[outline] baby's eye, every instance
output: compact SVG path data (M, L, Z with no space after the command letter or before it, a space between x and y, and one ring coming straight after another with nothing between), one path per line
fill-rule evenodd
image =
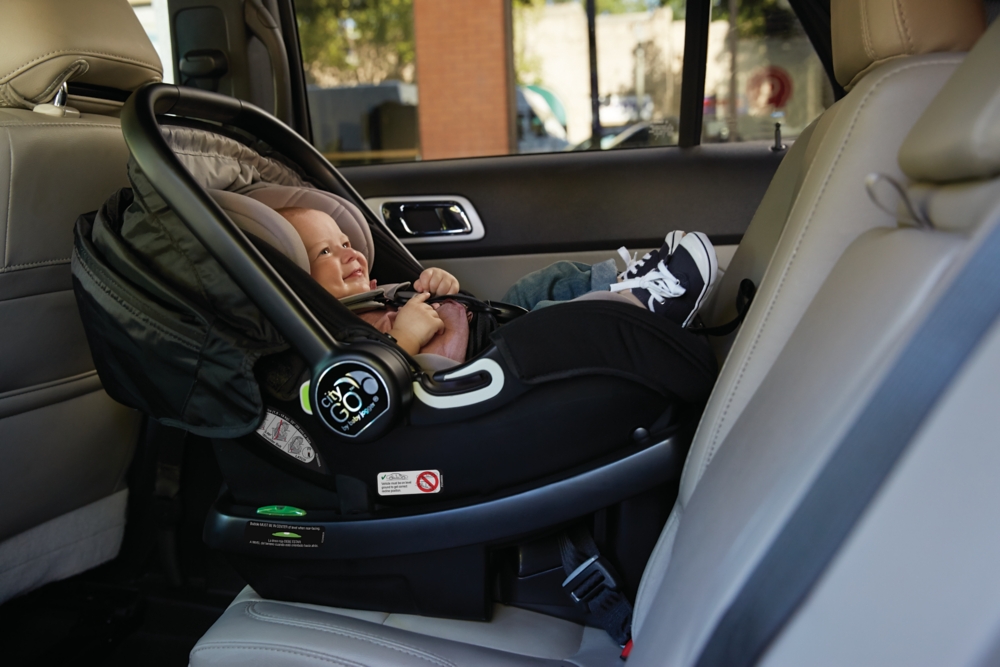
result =
M331 251L330 250L329 248L325 248L321 250L319 254L322 255L329 255Z
M351 246L349 240L348 242L344 242L341 247L348 248L348 250Z

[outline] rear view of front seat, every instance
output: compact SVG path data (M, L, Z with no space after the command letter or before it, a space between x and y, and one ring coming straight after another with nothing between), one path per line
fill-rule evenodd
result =
M0 508L0 602L50 581L64 578L113 558L118 552L124 527L127 492L123 479L138 437L139 414L112 401L101 388L77 312L69 274L73 223L80 213L95 209L115 190L127 184L125 169L128 156L116 115L125 94L146 82L161 80L161 62L126 0L10 0L3 3L0 35L0 272ZM70 81L69 112L50 104L66 80Z

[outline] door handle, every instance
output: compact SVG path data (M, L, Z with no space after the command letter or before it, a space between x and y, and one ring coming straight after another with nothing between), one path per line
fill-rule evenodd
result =
M473 225L462 204L452 200L437 200L433 201L384 201L381 206L381 212L384 219L394 233L403 238L468 235L473 232Z

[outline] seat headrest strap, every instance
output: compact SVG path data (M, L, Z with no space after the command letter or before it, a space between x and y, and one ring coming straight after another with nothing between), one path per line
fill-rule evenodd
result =
M0 30L0 106L32 108L36 104L51 102L62 82L68 80L91 85L131 91L148 82L162 80L162 63L127 0L4 0ZM107 111L117 111L117 106L113 105Z
M967 52L984 31L986 25L985 10L981 0L831 0L831 26L834 69L838 81L848 90L869 71L887 60L899 57L941 52Z
M908 134L899 151L899 165L910 179L920 182L946 182L989 178L1000 174L1000 75L996 72L1000 62L1000 21L994 23L965 59Z

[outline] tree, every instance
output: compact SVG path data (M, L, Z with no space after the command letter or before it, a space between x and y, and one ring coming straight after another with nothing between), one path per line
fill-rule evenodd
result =
M412 83L415 77L415 53L413 31L413 0L297 0L296 9L304 66L308 77L312 82L327 86L359 84L376 84L387 79L398 79Z

